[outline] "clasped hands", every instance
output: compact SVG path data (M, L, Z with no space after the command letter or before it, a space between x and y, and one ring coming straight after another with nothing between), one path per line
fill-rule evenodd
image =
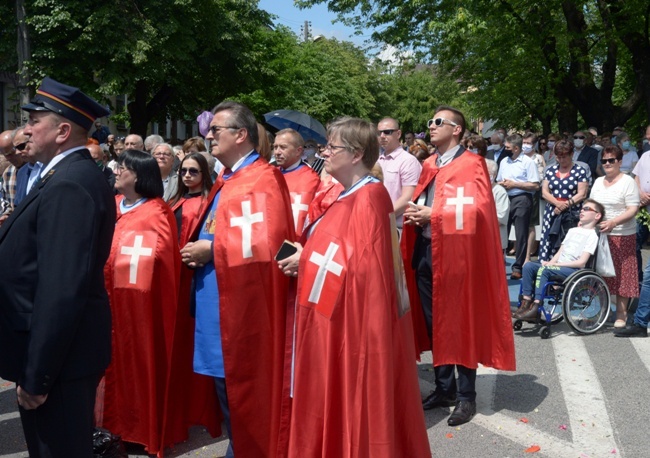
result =
M23 409L28 410L32 410L37 408L45 402L47 398L48 394L40 395L33 395L29 393L25 390L19 385L17 387L17 402Z
M431 208L423 205L415 205L416 209L411 206L406 208L403 215L404 217L404 224L410 225L423 226L430 223L431 217Z

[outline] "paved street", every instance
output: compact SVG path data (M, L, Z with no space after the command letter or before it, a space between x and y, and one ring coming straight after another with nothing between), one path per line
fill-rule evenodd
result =
M424 413L434 457L513 457L536 456L579 458L596 457L637 457L650 456L647 428L650 422L647 394L650 390L650 339L622 339L613 337L610 325L597 335L583 336L572 334L565 322L553 327L551 338L543 341L535 331L516 332L517 370L514 374L480 368L477 382L478 414L471 423L455 428L447 427L446 420L449 414L448 409L437 409ZM27 457L16 407L13 385L0 380L0 457ZM208 457L223 456L227 442L223 438L213 439L197 427L189 440L168 453L169 457L185 456ZM421 391L424 396L432 389L433 374L430 364L430 354L426 354L419 368ZM518 288L514 282L509 282L513 307ZM538 445L539 451L531 455L525 450ZM134 449L131 456L147 456Z

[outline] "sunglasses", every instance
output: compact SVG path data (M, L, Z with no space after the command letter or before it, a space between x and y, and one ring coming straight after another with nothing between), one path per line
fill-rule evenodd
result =
M591 207L587 206L583 206L581 209L581 211L590 212L588 211L597 212L597 210Z
M385 130L380 130L378 131L378 135L385 134L383 135L389 136L393 134L397 129L383 129Z
M437 127L439 127L446 123L449 125L454 126L454 127L459 125L458 124L452 121L445 118L440 117L438 118L432 119L428 121L428 125L429 129L433 124Z
M23 151L26 147L27 146L27 142L24 142L14 146L15 149L21 151Z
M609 158L607 159L601 159L601 164L614 164L618 161L617 160L616 158Z
M574 139L584 139L587 137L583 136L573 136Z
M188 172L190 175L190 176L195 177L199 175L200 172L201 171L195 168L181 168L180 170L180 174L181 176L185 176Z

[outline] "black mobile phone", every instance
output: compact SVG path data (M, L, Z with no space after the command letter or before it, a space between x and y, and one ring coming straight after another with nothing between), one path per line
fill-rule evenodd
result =
M285 240L282 244L280 248L275 257L275 261L280 261L289 257L296 253L298 250L296 246L292 242Z

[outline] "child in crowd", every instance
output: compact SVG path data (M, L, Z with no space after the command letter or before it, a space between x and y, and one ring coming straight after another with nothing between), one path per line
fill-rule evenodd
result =
M524 321L536 322L540 302L542 298L544 285L552 278L563 280L577 270L584 267L590 258L595 252L598 242L598 236L595 229L596 225L605 217L604 208L600 203L592 199L585 199L580 213L579 226L569 230L559 250L550 261L534 262L529 262L524 265L522 273L522 300L519 309L513 313L513 318Z

